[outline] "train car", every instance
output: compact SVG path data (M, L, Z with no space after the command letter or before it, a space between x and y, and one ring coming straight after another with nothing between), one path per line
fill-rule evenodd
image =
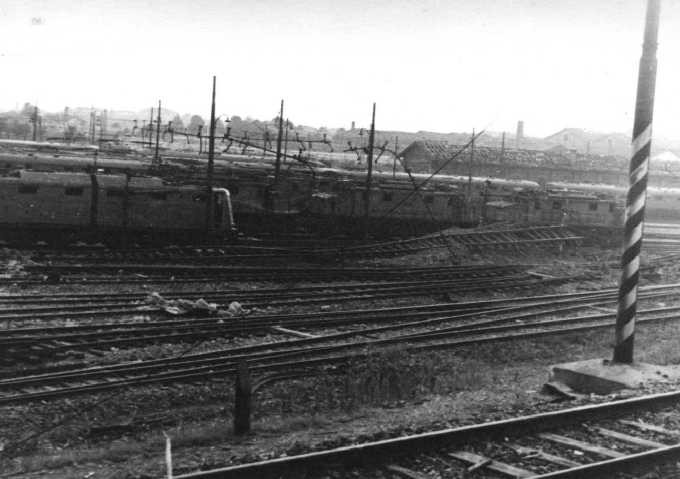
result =
M649 186L647 190L647 194L645 218L652 221L671 222L680 222L680 188ZM555 193L562 192L570 192L574 193L579 192L588 193L603 199L612 199L620 202L624 202L629 188L620 186L601 184L557 183L550 183L546 186L550 191Z
M161 179L98 174L20 171L14 176L0 177L0 230L7 236L13 233L27 233L34 236L38 230L52 237L62 235L64 239L91 236L102 238L110 238L118 236L143 235L152 238L177 239L202 236L209 230L211 235L222 237L234 234L235 226L229 191L222 188L215 188L210 196L203 187L166 185ZM206 220L208 201L212 202L213 215L208 226Z
M369 199L369 230L374 234L381 234L393 236L406 236L415 235L465 223L467 219L466 197L464 192L456 188L441 190L430 188L423 188L416 192L412 188L401 185L382 185L372 188ZM326 230L336 232L357 233L365 229L366 203L366 191L364 186L359 186L353 181L346 180L345 182L337 182L335 190L331 193L321 192L314 193L309 201L306 216Z
M529 212L531 223L558 224L581 227L618 228L623 225L624 207L623 203L612 198L602 198L591 195L567 194L552 194L548 193L535 200Z

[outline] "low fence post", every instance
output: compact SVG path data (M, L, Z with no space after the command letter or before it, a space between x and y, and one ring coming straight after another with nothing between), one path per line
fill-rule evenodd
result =
M249 433L251 428L252 392L252 387L249 369L245 361L241 361L238 366L235 382L234 408L233 421L234 434L243 435Z

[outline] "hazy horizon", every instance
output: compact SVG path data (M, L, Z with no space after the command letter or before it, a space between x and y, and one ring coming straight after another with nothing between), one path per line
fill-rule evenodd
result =
M0 63L4 76L0 110L10 110L26 100L48 111L91 105L116 110L136 111L155 105L159 98L171 110L208 117L212 74L218 76L217 114L268 119L276 117L281 97L286 101L286 116L297 124L333 128L369 125L372 101L377 102L377 127L381 130L459 132L483 129L514 132L517 120L524 120L526 136L545 137L566 127L601 132L630 133L646 2L637 0L561 1L505 0L392 2L326 1L169 1L159 4L127 0L98 2L9 0L0 5ZM680 106L674 87L680 80L680 66L671 49L680 37L680 3L662 2L654 131L658 137L676 138L674 117Z

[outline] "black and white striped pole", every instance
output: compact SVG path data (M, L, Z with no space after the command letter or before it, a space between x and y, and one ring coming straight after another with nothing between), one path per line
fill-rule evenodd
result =
M643 234L646 193L648 178L657 60L656 55L660 6L660 0L648 0L644 35L643 52L640 60L629 177L629 187L626 204L623 252L621 261L622 269L619 292L614 353L613 361L619 363L633 363L634 336L640 256Z

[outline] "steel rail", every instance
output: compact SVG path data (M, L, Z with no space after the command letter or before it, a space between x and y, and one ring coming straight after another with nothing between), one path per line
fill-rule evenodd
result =
M480 312L487 314L522 313L525 318L530 316L527 311L545 306L546 302L538 301L521 304L512 303L505 305L497 301L486 303L470 303L413 306L406 308L385 308L378 311L379 315L386 314L390 316L397 315L401 316L406 312L406 319L414 320L420 318L425 318L418 321L375 327L368 330L337 333L318 338L298 339L281 343L269 343L262 345L254 345L228 350L232 353L276 348L307 345L332 340L345 339L353 336L367 334L377 334L404 329L427 326L435 326L448 321L474 318ZM380 319L373 316L376 312L372 310L353 310L324 313L311 313L265 316L258 319L263 320L272 319L281 324L287 319L298 319L303 318L310 319L313 325L323 318L330 317L337 319L363 317L367 321L374 319ZM576 304L583 298L579 295L572 295L562 300L550 300L548 312L554 311L556 307L563 311L567 310L565 306ZM193 359L221 357L226 351L220 350L213 352L196 354L184 357ZM651 289L644 293L647 300L673 293L667 290ZM591 304L584 304L583 307L595 304L597 300L604 301L612 301L612 296L602 295L591 295L588 299ZM145 365L168 365L175 362L171 359L145 361ZM106 366L107 370L114 370L117 366ZM471 309L469 305L483 305ZM92 368L102 372L102 367ZM136 362L135 366L140 367Z
M292 295L287 299L272 299L250 300L239 297L232 297L231 301L238 301L247 308L293 306L333 303L348 301L361 301L383 299L400 298L410 296L427 296L449 292L454 288L457 293L466 292L537 287L566 282L575 278L571 277L546 279L529 279L514 277L503 277L487 281L469 281L462 283L457 282L421 283L417 287L409 286L401 286L371 290L356 293L336 292L308 297L301 297ZM125 316L139 314L150 314L159 311L150 309L149 305L140 305L134 308L124 302L121 308L101 309L92 309L91 305L73 306L68 308L52 307L38 308L33 312L22 312L20 308L11 313L0 315L0 321L12 321L48 319L78 318L101 316Z
M192 297L198 298L206 294L213 294L217 295L247 292L256 292L265 295L275 294L283 292L294 292L325 291L330 289L373 286L386 284L384 282L368 283L330 283L326 285L315 285L299 287L272 288L252 290L227 289L182 291L162 291L158 293L165 298ZM63 292L53 293L32 293L25 294L0 295L0 303L18 301L38 302L42 300L51 301L65 301L69 300L78 301L102 298L106 300L121 298L144 298L148 296L149 292L128 292L112 293L108 292L94 293ZM559 293L534 296L515 297L452 303L456 305L465 304L521 302L529 300L548 299L558 299L582 297L609 292L616 292L616 288L606 288L601 290L567 293ZM680 283L672 283L668 284L640 286L640 291L654 291L680 288ZM431 307L436 305L405 306L381 309L395 309ZM444 303L445 307L451 303Z
M19 352L28 347L37 355L36 347L42 347L45 351L40 353L52 355L62 351L128 346L136 344L163 341L181 341L215 335L222 336L250 334L267 331L276 326L313 329L360 324L381 323L397 323L422 317L432 319L433 312L423 311L415 313L385 316L366 316L351 314L343 318L309 319L302 315L286 320L276 316L269 318L265 316L248 320L237 320L236 324L225 322L218 317L212 317L141 323L111 323L95 325L37 328L19 328L0 331L0 346L4 346L5 354L20 359ZM520 321L555 313L555 302L525 304L520 309L508 307L506 311L529 311L543 306L549 309L497 319L491 319L449 328L439 328L437 333L442 334L458 329L460 335L481 332L481 326L490 326L505 322ZM614 296L595 302L577 304L569 306L570 301L561 301L559 313L574 311L598 305L612 303ZM490 306L472 309L453 308L447 311L438 309L436 315L456 313L460 314L474 312L478 313L500 314ZM675 293L644 294L640 299L658 299ZM373 334L379 330L373 328L355 332L356 335ZM646 312L673 311L680 308L667 307ZM408 323L407 327L420 326L424 323ZM457 316L448 316L447 320L454 320ZM587 317L580 317L584 322ZM524 327L531 326L525 322Z
M651 409L674 405L680 402L680 391L668 392L536 414L383 440L346 446L332 449L203 471L173 476L177 479L215 479L285 477L309 477L306 473L315 469L326 471L334 466L347 467L375 467L380 464L387 464L399 457L411 457L425 452L462 446L473 443L526 436L588 421L600 420L637 412L642 409ZM648 462L660 458L674 458L680 456L680 444L629 456L617 460L610 460L576 468L572 468L572 472L562 471L534 476L535 479L588 477L584 473L619 471L632 464L638 464L638 460Z
M97 393L126 387L183 382L192 382L208 379L223 378L234 374L240 361L247 359L253 372L289 371L295 369L345 364L349 360L361 360L369 356L366 347L387 346L403 343L401 349L411 352L430 350L449 349L491 342L542 337L610 327L610 320L594 324L535 330L540 324L532 324L525 328L510 328L515 329L531 329L527 331L517 331L500 336L487 334L471 338L455 339L432 343L433 338L443 335L438 333L415 335L404 338L397 337L380 340L320 347L247 356L235 356L224 358L195 361L189 360L176 365L184 368L158 372L151 371L140 362L137 368L132 365L120 365L130 368L130 371L113 368L103 368L97 371L92 368L82 371L68 371L61 373L39 375L0 381L0 388L22 389L21 393L0 397L0 405L19 403L41 399L65 397L85 393ZM680 315L640 318L640 324L659 321L678 320ZM30 385L48 387L48 391L32 391ZM69 384L65 387L47 386L54 382ZM554 322L554 324L580 320L580 317ZM350 349L349 353L328 355L344 349ZM84 381L86 386L73 386L73 383ZM415 340L431 342L427 344L413 344ZM322 354L316 357L309 357L311 353ZM99 382L95 382L98 377L104 378ZM204 365L196 366L199 361Z

